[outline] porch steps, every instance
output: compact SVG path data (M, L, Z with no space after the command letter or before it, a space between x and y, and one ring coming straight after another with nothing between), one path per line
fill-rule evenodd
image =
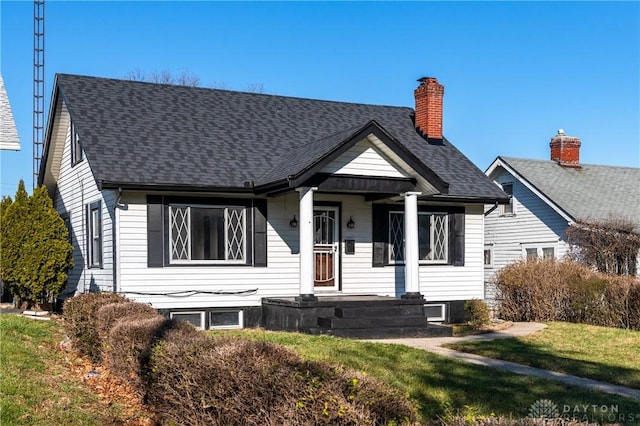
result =
M336 316L332 317L322 317L318 318L318 327L323 328L337 329L352 328L359 329L393 327L418 327L427 325L427 319L423 316L408 315L390 316L375 316L348 317L345 318Z
M332 296L319 296L317 300L301 301L295 298L265 298L262 303L263 325L266 329L295 331L317 335L321 334L360 339L379 339L401 337L419 337L452 336L452 328L443 325L428 323L425 315L423 299L405 299L373 295L336 295Z
M422 303L412 304L388 302L384 304L369 304L365 303L336 306L334 310L334 315L317 317L317 326L309 330L312 334L325 334L343 337L371 339L398 337L414 337L451 336L452 328L433 324L428 324Z

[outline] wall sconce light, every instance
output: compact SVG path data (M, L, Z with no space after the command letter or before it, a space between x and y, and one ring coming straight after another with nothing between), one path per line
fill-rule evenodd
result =
M349 229L353 229L355 227L355 223L350 215L350 218L346 225Z
M298 224L298 222L294 213L293 219L290 222L290 226L293 228L297 228Z

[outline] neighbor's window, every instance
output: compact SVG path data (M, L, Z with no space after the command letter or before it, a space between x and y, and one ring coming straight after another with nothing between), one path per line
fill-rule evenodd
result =
M80 139L76 131L74 124L72 122L71 127L71 162L72 166L76 164L81 161L82 161L83 157L83 153L82 148L80 143Z
M171 261L175 263L195 261L213 263L218 262L241 263L245 261L246 255L246 241L245 208L234 206L200 206L170 205L170 243Z
M91 268L102 267L102 234L101 211L101 202L97 201L89 205L87 209L88 214L88 218L87 222L88 226L88 266Z
M523 247L523 255L526 260L537 259L552 260L556 258L556 250L554 246L550 246L545 244L528 244Z
M491 267L492 265L492 248L490 247L485 247L484 252L484 266L487 267Z
M543 247L542 249L543 259L548 260L556 259L555 258L555 251L554 247Z
M447 263L448 259L448 213L434 213L418 212L418 221L419 257L420 263ZM389 255L391 263L404 263L404 212L389 212Z
M515 213L513 198L513 183L503 183L502 185L501 183L502 189L506 194L510 196L509 204L505 205L502 205L502 214L505 215L511 215Z

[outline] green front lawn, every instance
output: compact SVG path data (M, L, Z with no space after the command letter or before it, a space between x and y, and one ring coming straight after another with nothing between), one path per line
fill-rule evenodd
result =
M70 372L69 360L56 347L63 337L60 325L55 322L46 322L29 319L10 314L0 314L0 425L92 425L121 424L121 414L119 405L103 405L97 396L77 377Z
M640 415L640 403L615 396L568 387L555 382L513 374L467 364L404 346L348 340L324 336L310 336L301 334L268 332L261 330L245 330L232 333L238 336L280 343L293 349L307 359L340 363L376 377L410 395L419 405L421 419L425 421L452 414L460 414L472 417L488 416L492 414L524 418L537 400L551 400L559 407L570 406L597 405L616 406L619 413ZM124 424L135 420L135 415L125 414L126 408L113 403L106 404L70 370L69 362L74 361L56 347L63 337L60 325L55 322L41 322L3 313L0 317L0 425L81 425Z
M488 357L510 361L531 366L631 387L640 389L640 331L627 330L612 328L560 322L551 322L546 329L533 335L517 338L480 342L463 342L446 346L458 350Z
M425 420L452 414L476 416L499 415L519 417L526 417L532 404L541 399L551 400L560 407L581 405L617 405L620 413L640 413L640 403L615 396L568 387L557 382L513 374L460 362L406 346L349 340L325 336L312 336L294 333L272 332L261 330L243 330L232 333L239 336L282 344L293 349L306 359L339 363L375 376L409 394L419 405L421 418Z

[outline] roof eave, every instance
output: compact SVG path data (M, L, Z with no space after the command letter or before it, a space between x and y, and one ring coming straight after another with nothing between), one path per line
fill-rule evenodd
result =
M470 203L471 204L509 204L509 197L498 197L472 196L460 195L460 196L441 194L443 195L438 194L434 195L427 195L418 197L420 201L443 202Z
M115 189L132 191L175 192L184 192L191 193L202 192L230 193L255 194L254 187L240 187L222 186L200 185L170 184L162 183L159 184L147 183L121 182L101 180L97 182L99 190L108 189Z

